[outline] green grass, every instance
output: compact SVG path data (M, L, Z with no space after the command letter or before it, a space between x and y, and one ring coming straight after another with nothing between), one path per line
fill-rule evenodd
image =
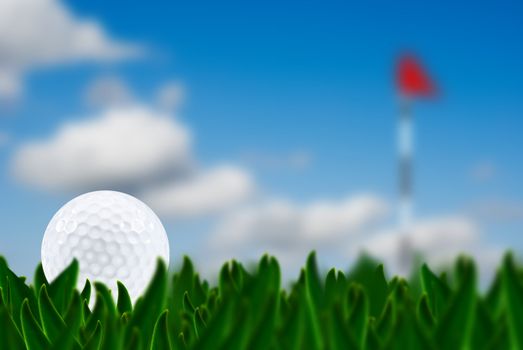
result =
M114 301L108 288L102 284L87 284L81 292L75 289L79 265L75 262L52 283L46 281L41 266L36 269L34 285L27 285L25 279L17 276L9 269L5 260L0 257L0 349L227 349L402 349L523 349L523 268L515 264L511 256L506 256L490 289L485 293L479 293L476 284L476 269L472 260L462 257L456 262L451 283L445 275L439 277L424 264L410 281L398 278L387 280L382 266L367 258L362 258L347 275L332 268L325 277L319 274L314 254L311 253L298 279L288 291L282 289L278 261L265 255L254 272L247 272L242 265L234 261L222 266L217 287L200 280L189 259L185 257L182 268L169 276L165 264L160 261L151 284L142 297L133 306L124 285L119 284L119 298ZM88 307L90 298L96 298L93 310Z

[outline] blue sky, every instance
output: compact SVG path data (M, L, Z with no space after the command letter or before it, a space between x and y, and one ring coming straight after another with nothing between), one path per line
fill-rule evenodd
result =
M495 245L523 252L523 241L519 233L523 223L523 199L521 151L523 146L521 114L523 110L523 84L522 5L517 3L469 4L410 2L351 4L347 2L170 2L164 1L134 2L93 0L86 2L62 1L64 8L78 19L94 19L113 40L144 46L144 56L112 62L79 59L23 69L23 95L3 109L0 127L9 139L0 149L1 220L5 226L0 236L0 250L21 273L30 274L38 259L39 243L49 218L73 193L47 191L19 182L10 170L11 160L22 145L33 140L50 138L64 123L87 118L99 112L85 102L86 87L101 76L118 77L142 104L152 104L158 88L170 81L181 82L188 98L175 114L192 131L194 157L203 168L227 162L249 171L266 197L284 197L298 205L323 199L332 200L358 193L372 193L386 201L393 213L396 197L396 123L399 101L392 81L394 60L403 49L416 51L442 91L437 100L416 102L416 151L415 170L416 214L419 218L449 216L465 217L479 227L483 246ZM171 251L191 254L213 225L207 217L181 221L165 218L166 225L172 232ZM277 167L246 159L246 154L254 154L284 162L281 158L297 152L305 154L311 159L305 167ZM500 217L478 214L476 208L493 205ZM347 266L343 258L331 260L339 266ZM190 238L185 232L198 232L197 239ZM394 222L393 214L383 221Z

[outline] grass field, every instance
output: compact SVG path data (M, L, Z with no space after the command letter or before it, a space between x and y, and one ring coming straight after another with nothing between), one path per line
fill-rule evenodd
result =
M282 290L278 262L274 257L262 256L256 271L248 272L235 260L223 266L216 287L201 280L187 257L180 270L170 274L161 260L147 292L133 306L124 286L119 284L119 297L114 301L108 288L100 283L86 284L82 291L75 290L78 267L76 261L52 283L47 282L40 265L36 270L34 284L28 285L23 277L18 277L9 269L5 259L0 258L0 349L286 349L519 349L523 350L523 266L517 266L509 253L502 261L494 282L486 293L480 294L476 286L476 269L473 261L467 258L458 258L451 278L434 273L424 264L410 281L397 278L387 280L382 266L367 258L362 258L347 274L331 269L325 277L318 273L315 256L311 254L297 280L289 290ZM91 311L87 303L91 297L97 300Z

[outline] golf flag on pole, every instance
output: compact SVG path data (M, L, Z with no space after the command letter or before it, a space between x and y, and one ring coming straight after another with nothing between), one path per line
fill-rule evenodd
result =
M405 55L399 58L396 75L396 80L399 91L404 95L408 97L415 97L419 96L424 97L433 96L435 93L435 87L417 59L411 55Z
M413 136L412 103L415 98L422 97L432 97L435 93L435 87L417 59L411 55L403 55L400 58L396 67L396 82L399 93L401 97L401 104L400 117L398 123L399 161L398 167L399 173L399 193L400 197L399 210L399 221L402 237L398 253L398 260L401 270L406 273L411 266L413 253L411 243L413 214L412 210L413 202L413 184L412 167L413 149L412 142Z

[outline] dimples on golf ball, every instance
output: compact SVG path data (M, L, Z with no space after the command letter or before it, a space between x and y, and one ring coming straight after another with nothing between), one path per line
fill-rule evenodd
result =
M52 281L76 258L80 266L78 288L82 288L86 280L104 282L113 292L113 297L117 295L117 281L121 281L126 287L133 301L137 299L147 286L155 270L158 257L169 263L169 245L166 233L159 219L149 207L134 197L120 192L110 191L95 191L78 196L67 203L57 212L51 220L44 235L41 252L43 269L47 279Z

